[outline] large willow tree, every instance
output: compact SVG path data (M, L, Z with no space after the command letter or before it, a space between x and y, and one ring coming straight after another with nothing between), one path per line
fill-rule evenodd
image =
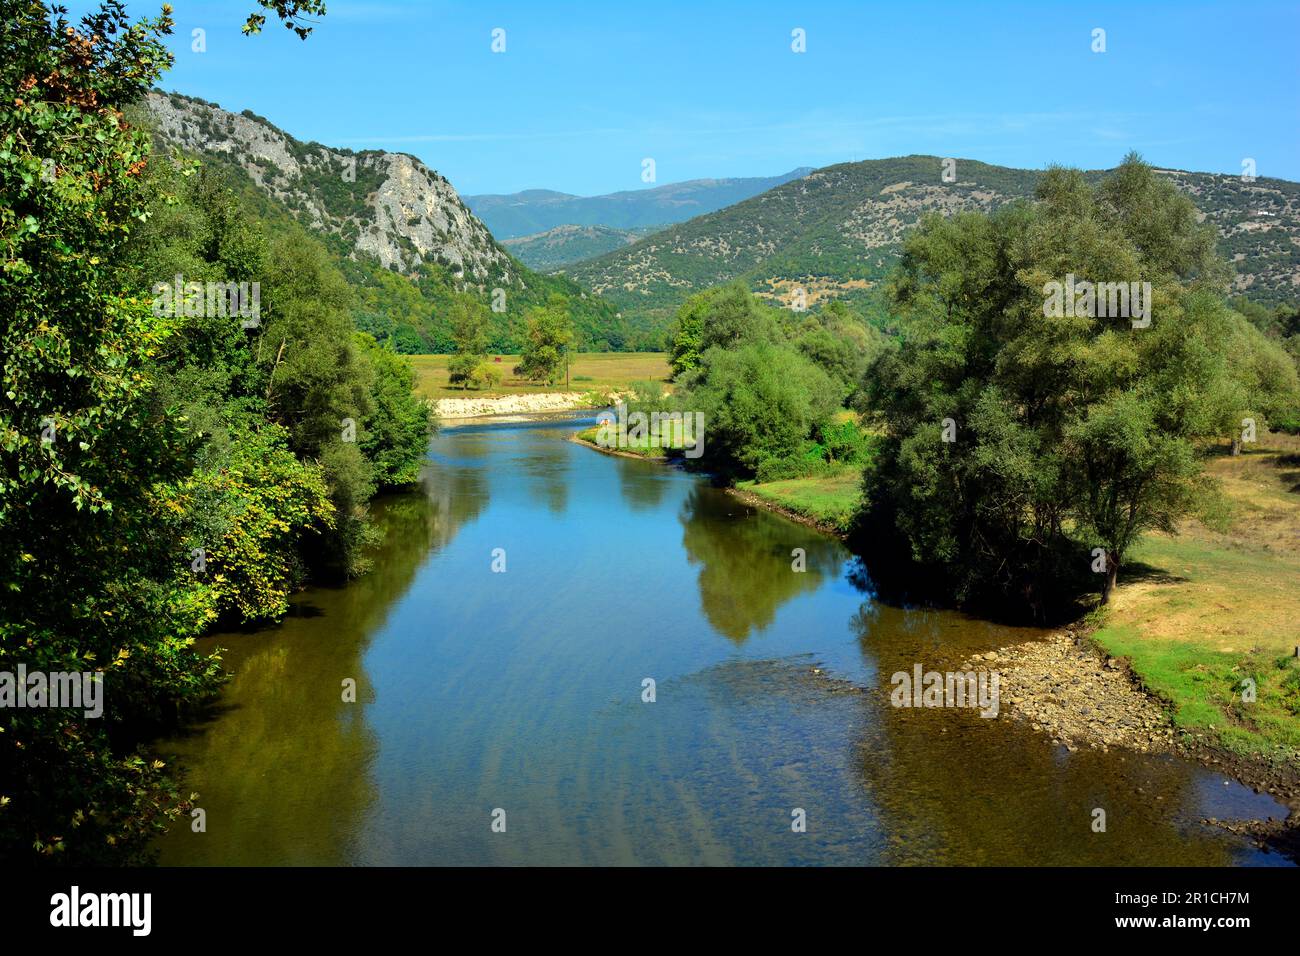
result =
M1215 255L1212 228L1199 224L1194 204L1137 157L1132 156L1095 188L1077 170L1053 169L1043 178L1035 203L929 221L910 239L889 293L903 325L902 342L879 359L868 376L869 406L887 435L880 455L865 477L869 530L896 537L916 561L933 569L956 602L992 596L1043 614L1094 569L1105 600L1132 544L1147 529L1173 530L1178 519L1197 510L1213 492L1200 467L1199 448L1242 416L1242 390L1228 352L1244 332L1222 297L1227 269ZM1123 308L1122 297L1071 295L1085 283L1119 283L1139 293Z

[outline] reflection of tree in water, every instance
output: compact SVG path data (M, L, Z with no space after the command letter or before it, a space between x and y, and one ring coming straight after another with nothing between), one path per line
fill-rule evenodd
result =
M657 463L644 463L624 460L615 470L619 477L623 498L632 510L643 511L653 510L662 504L670 482L676 480L676 476Z
M428 546L440 550L448 546L462 527L475 519L487 506L489 499L489 482L484 468L480 466L458 466L431 461L426 466L422 479L421 490L429 508L430 532Z
M846 554L839 542L797 524L754 509L710 487L698 485L691 490L680 516L688 561L702 565L698 580L701 604L712 627L739 644L748 638L751 630L763 630L771 624L778 608L799 594L817 590L828 575L837 575ZM792 550L802 547L806 554L806 572L792 570Z
M544 453L540 450L523 462L524 471L528 478L526 485L531 497L545 506L554 514L561 514L567 509L570 486L569 468L572 457L568 449L556 442L554 448Z
M1180 809L1196 811L1195 770L1189 764L1113 749L1108 753L1083 749L1066 756L1040 735L1006 716L983 720L975 711L938 708L894 708L889 699L892 675L920 663L924 670L955 670L936 650L945 647L954 663L971 654L1026 639L1025 634L940 611L900 609L869 602L853 620L863 654L876 671L874 686L861 700L874 713L861 725L870 728L857 746L856 763L887 835L881 864L1002 865L1224 865L1230 862L1227 840L1199 829L1189 834L1172 816ZM1107 833L1092 832L1092 809L1107 811Z
M431 547L446 530L439 522L438 506L422 490L384 497L374 504L374 515L385 537L373 554L373 570L341 589L310 589L281 626L258 632L217 636L233 678L215 708L221 719L195 727L188 737L168 746L189 769L185 786L201 793L198 803L207 813L206 833L192 833L187 820L179 821L162 843L162 863L221 864L333 865L355 860L360 853L356 842L376 793L370 768L378 744L365 722L363 706L372 692L361 659L392 605L408 590ZM343 679L356 680L356 704L342 701Z

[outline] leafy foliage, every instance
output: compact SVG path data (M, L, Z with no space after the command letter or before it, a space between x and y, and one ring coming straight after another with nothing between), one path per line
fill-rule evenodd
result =
M294 31L301 39L305 39L312 31L313 27L304 25L302 21L308 15L324 16L326 12L324 0L257 0L261 7L275 14L287 29ZM242 32L247 35L260 33L266 22L266 14L256 13L250 14L242 28Z
M129 122L133 106L170 61L160 39L173 27L168 15L131 24L116 2L72 25L36 3L0 0L6 24L0 61L0 215L3 387L0 391L0 532L9 544L0 560L0 672L101 672L106 704L100 719L66 708L3 709L0 719L0 855L107 863L141 858L149 838L189 807L159 762L146 754L147 741L215 691L221 679L219 657L198 655L192 640L217 621L274 618L285 612L289 595L311 571L356 571L364 565L367 499L377 487L409 481L423 457L430 421L405 360L352 329L352 291L320 244L293 228L268 228L222 177L179 156L170 161L152 152L149 135ZM247 325L227 308L168 309L160 292L175 282L247 283L260 291L260 314Z
M277 618L288 612L288 598L306 575L298 554L304 538L334 528L335 512L321 468L300 461L288 448L285 429L268 424L256 432L236 425L221 468L196 471L188 480L168 490L166 501L173 509L190 517L187 555L201 549L203 557L195 578L208 587L216 615L243 622Z
M6 543L0 563L0 671L104 671L105 713L98 720L66 708L4 709L0 714L0 850L6 860L57 857L92 862L137 853L150 836L185 807L161 764L137 751L140 733L211 691L218 681L217 662L195 654L191 638L211 616L211 595L189 579L179 518L168 510L160 486L183 479L192 459L179 416L152 402L149 367L167 347L173 329L141 299L126 293L107 264L145 212L140 173L148 159L148 139L122 121L122 111L170 61L160 39L172 26L169 16L129 24L119 5L110 4L74 25L27 0L0 0L5 25L0 68L0 219L3 384L0 388L0 532Z
M1087 548L1101 547L1108 572L1100 577L1106 594L1135 538L1148 529L1174 530L1177 519L1209 503L1212 490L1200 474L1199 443L1219 434L1241 407L1239 380L1224 353L1233 320L1221 297L1226 271L1215 256L1212 230L1198 224L1193 204L1133 155L1111 177L1095 187L1077 171L1054 169L1040 181L1037 204L1004 207L991 215L964 213L947 220L933 218L908 242L890 294L904 322L900 347L883 352L867 377L868 406L885 432L881 452L866 476L870 526L882 541L896 530L913 559L939 571L937 579L959 600L996 592L1044 614L1088 570ZM1096 281L1150 282L1153 304L1150 327L1134 328L1131 316L1092 314L1049 315L1046 284L1070 274Z
M513 371L530 380L552 385L559 381L565 371L573 338L572 322L568 313L568 302L563 297L553 296L545 306L533 308L528 314L525 344L520 363Z
M465 386L470 383L486 355L488 342L489 314L487 309L468 296L458 296L452 306L451 325L456 354L449 366L449 384Z
M704 413L706 437L701 463L728 481L758 475L760 481L809 475L831 459L827 446L816 441L825 433L835 433L832 418L853 386L839 377L845 368L856 369L866 364L866 325L845 306L803 317L765 305L739 284L732 284L693 295L679 310L670 335L670 358L679 390L670 399L658 401L659 406ZM835 339L833 329L844 337Z

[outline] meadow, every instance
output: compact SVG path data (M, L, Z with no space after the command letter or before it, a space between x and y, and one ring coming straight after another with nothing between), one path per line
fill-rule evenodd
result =
M430 399L477 397L569 391L579 392L621 390L636 381L666 381L670 373L666 354L661 352L627 353L605 352L600 353L576 353L571 364L568 390L563 382L550 386L521 379L514 375L513 369L520 359L519 355L491 355L488 359L502 371L503 379L500 385L486 390L463 389L449 385L448 366L452 356L445 354L413 355L409 357L417 377L416 392Z
M1120 576L1121 585L1093 637L1111 654L1128 658L1149 689L1170 702L1175 723L1189 732L1202 734L1238 753L1264 753L1279 745L1300 754L1300 661L1295 652L1300 643L1300 437L1270 433L1238 456L1220 453L1210 459L1206 469L1223 487L1226 509L1218 520L1185 520L1177 536L1149 533L1131 555L1131 565Z

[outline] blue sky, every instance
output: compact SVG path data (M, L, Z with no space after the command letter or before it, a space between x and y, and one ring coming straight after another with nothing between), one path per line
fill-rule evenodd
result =
M1035 169L1053 161L1092 169L1112 166L1131 148L1159 166L1239 174L1245 157L1256 160L1258 175L1300 180L1300 2L1200 3L793 2L431 2L427 0L327 0L328 14L305 43L277 25L249 39L238 31L254 0L174 0L176 65L161 83L166 88L261 114L299 138L355 149L375 148L413 152L465 194L547 188L586 195L641 187L642 159L655 159L659 184L693 178L776 174L797 167L925 152ZM791 30L806 30L807 53L791 52ZM205 29L207 52L191 52L191 30ZM160 4L129 0L132 15L154 14ZM505 29L506 52L491 52L492 29ZM1094 28L1106 30L1106 53L1092 53Z

